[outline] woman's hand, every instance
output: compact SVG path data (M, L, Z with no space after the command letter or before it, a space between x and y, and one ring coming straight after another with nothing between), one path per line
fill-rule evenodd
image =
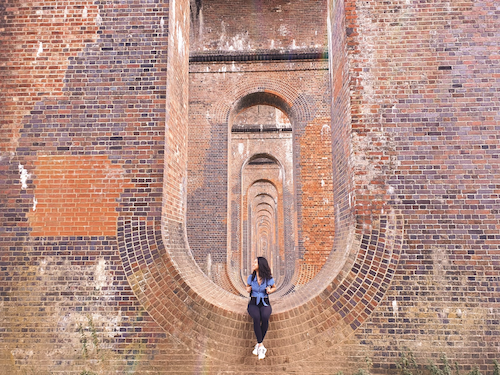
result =
M251 293L252 289L253 288L249 285L246 286L246 291L249 293Z
M276 289L275 285L271 286L266 287L266 293L269 294L273 293Z

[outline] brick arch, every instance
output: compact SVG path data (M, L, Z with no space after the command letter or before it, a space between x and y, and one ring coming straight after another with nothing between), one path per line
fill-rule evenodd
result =
M253 342L252 329L246 310L247 298L233 295L209 281L198 267L187 249L184 232L180 223L154 221L150 222L136 218L122 218L119 222L118 239L120 254L127 277L136 296L158 324L189 347L229 363L239 363L244 360ZM370 315L381 301L395 273L401 248L403 223L400 217L393 212L379 217L370 228L359 224L341 241L336 242L332 254L340 254L345 246L349 249L342 267L336 262L328 262L317 277L308 285L277 300L272 298L273 306L272 327L266 339L268 346L273 348L273 360L276 364L290 362L289 353L300 353L303 359L317 354L316 344L322 347L338 345L348 338Z
M233 118L246 109L258 105L266 105L274 107L279 109L283 112L289 116L293 104L286 101L287 100L277 93L271 92L265 90L263 91L256 91L246 95L241 98L235 102L233 106L232 113Z
M279 80L273 78L265 79L247 79L243 78L226 89L225 95L221 95L218 102L212 107L214 111L210 117L215 121L217 127L231 129L236 118L242 111L256 105L269 105L279 109L289 118L293 132L292 138L293 146L294 190L287 191L284 196L297 202L285 206L288 211L284 217L293 218L293 223L287 225L293 227L285 238L287 249L294 248L294 261L286 265L286 284L303 284L314 278L319 269L324 263L319 266L313 263L314 272L302 272L310 266L310 258L319 257L316 263L323 262L331 248L335 230L331 231L332 235L328 235L318 223L313 223L307 228L307 232L298 230L304 221L309 219L306 215L310 213L315 202L311 202L303 198L302 189L308 182L297 168L304 170L312 167L306 163L299 165L295 160L304 156L308 146L297 141L307 129L314 129L317 124L313 121L321 122L322 118L318 116L318 110L315 100L302 91L297 85L286 78ZM319 245L306 243L305 236L318 234L328 238ZM228 236L229 248L234 247L236 231L232 231ZM335 216L333 207L330 213L325 214L324 222ZM319 256L314 246L320 246L323 253ZM229 277L234 280L237 274L229 272ZM333 165L325 166L325 170L331 170ZM228 249L228 260L232 254ZM301 209L297 210L299 200ZM231 156L228 152L228 161ZM308 277L303 277L306 273Z
M272 253L273 259L267 259L271 264L275 265L274 271L285 269L284 264L287 258L284 250L285 246L284 213L284 183L286 174L285 169L281 161L276 157L269 153L255 153L243 161L239 172L242 181L247 166L254 160L261 157L273 160L275 164L280 171L281 178L260 175L255 179L246 182L247 184L240 186L242 205L238 207L241 213L247 212L252 208L251 195L251 191L259 184L270 184L276 193L276 228L279 232L276 236L276 244L278 251ZM241 214L239 224L243 224L242 216L246 218L246 235L240 243L239 253L235 255L232 251L228 253L228 263L233 265L233 269L229 271L229 276L235 286L240 288L242 294L244 294L244 284L251 268L251 251L253 243L251 241L252 237L248 235L248 229L252 224L249 222L251 215ZM279 272L275 272L274 275L278 285L281 285L284 278Z
M208 280L190 254L184 223L170 220L164 216L163 220L122 217L119 221L118 238L121 259L128 279L136 296L158 324L189 347L227 363L243 363L254 340L250 321L246 311L247 298L230 293ZM338 345L348 338L367 318L379 304L388 288L397 266L402 237L402 219L394 212L374 218L371 226L350 224L340 227L343 232L336 236L330 258L324 267L313 281L299 289L292 289L278 299L272 298L273 306L272 327L266 339L269 347L273 348L273 361L277 364L290 362L289 353L299 353L302 359L317 354L317 345L324 347Z
M255 368L254 358L248 358L248 351L254 341L250 320L246 312L247 298L230 293L210 281L199 268L190 252L181 210L171 216L167 211L181 206L183 168L182 149L178 150L173 142L166 142L164 200L162 218L153 217L120 216L118 220L117 240L124 271L135 295L154 320L168 333L193 350L229 364L245 364L250 370ZM295 289L278 299L273 299L272 327L265 341L272 350L273 366L304 359L318 354L318 348L334 347L347 339L378 306L389 286L397 266L402 239L402 218L395 212L373 216L370 225L354 224L348 194L351 190L346 189L337 193L342 199L336 200L343 225L335 225L336 235L329 260L314 280L299 289ZM226 98L221 100L214 117L219 124L228 123L233 103L253 92L281 93L284 103L290 103L290 116L297 121L310 117L311 113L306 101L285 82L248 82ZM186 107L179 99L178 103L169 104L169 115L166 140L175 132L180 140L187 129L187 116L182 112ZM349 141L343 139L333 151L334 155L341 155L337 165L347 164L341 147ZM175 88L167 90L168 101L183 97ZM346 127L331 124L336 133L343 133ZM182 82L171 70L169 82ZM350 175L346 174L340 187L348 187ZM176 3L176 17L183 9ZM172 25L170 34L175 41L175 31ZM184 14L189 8L184 1ZM179 195L170 200L171 193Z
M217 103L212 106L211 117L213 122L219 124L231 124L235 116L245 109L258 104L269 105L277 108L283 111L289 118L293 125L293 121L303 121L311 116L312 110L307 102L294 87L293 83L286 80L277 80L271 77L268 79L263 79L259 78L250 80L241 80L238 85L229 87Z
M279 109L287 116L293 129L303 128L310 118L312 111L310 102L304 99L299 90L295 88L293 83L287 80L265 79L258 78L253 80L243 79L239 80L237 85L227 88L226 92L214 106L213 119L223 128L227 128L230 136L234 121L241 112L253 106L260 105L268 105ZM288 285L298 278L300 272L297 261L298 257L297 236L297 223L296 206L294 202L295 190L298 181L294 180L291 184L292 189L287 189L287 184L283 183L282 206L286 212L282 212L286 235L282 237L283 241L282 249L291 249L292 256L287 256L283 253L284 265L283 285ZM235 287L240 277L239 272L232 267L231 259L237 257L238 252L233 249L234 238L239 236L236 229L233 233L232 228L228 232L228 275ZM237 204L232 207L228 199L228 212L237 211L242 208ZM283 172L289 173L294 163L288 168L283 167L284 162L279 164ZM228 179L231 183L231 175L228 171ZM280 288L279 293L285 291ZM293 145L294 149L299 146ZM228 160L232 159L229 154Z
M265 256L270 264L277 285L281 286L281 277L278 271L282 263L280 256L285 254L280 247L283 242L281 237L284 237L282 208L278 207L283 204L282 189L277 182L270 179L258 179L249 186L246 191L247 210L251 212L251 216L247 219L247 227L251 232L247 234L247 241L246 248L242 249L242 263L241 270L244 280L251 272L251 267L253 256ZM263 253L258 252L259 247L254 240L257 240L263 232L264 228L268 238L268 251ZM258 186L264 184L265 190L259 190Z
M237 210L240 214L238 223L240 227L240 243L238 248L231 247L228 253L228 275L235 287L240 289L240 293L244 294L244 284L249 271L251 267L251 260L247 251L251 246L248 235L243 228L244 218L248 219L248 216L244 213L250 206L248 199L250 190L256 183L269 183L276 189L277 197L277 210L276 215L278 233L276 237L278 251L272 254L275 256L273 260L267 259L276 266L273 271L280 292L290 281L295 272L295 264L296 254L292 251L286 252L286 237L287 229L291 232L295 228L291 225L286 229L286 216L285 211L287 203L291 203L285 197L287 173L284 160L269 152L255 152L241 161L241 165L238 172L238 188L241 193L237 203L231 208L237 207ZM246 168L255 158L265 158L273 160L280 172L281 177L275 176L260 176L246 185L242 186ZM292 267L288 266L292 263Z
M254 153L254 154L247 158L243 165L243 168L249 163L258 158L265 158L270 159L280 166L281 169L282 165L283 164L279 161L280 160L270 153Z

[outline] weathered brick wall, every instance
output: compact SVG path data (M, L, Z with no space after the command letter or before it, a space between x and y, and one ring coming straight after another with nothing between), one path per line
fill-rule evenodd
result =
M330 1L326 12L330 16L331 135L335 233L333 249L318 276L298 292L273 300L274 313L266 343L269 349L267 360L258 362L250 353L253 338L243 299L217 287L203 276L187 249L184 224L187 111L186 28L187 3L178 1L174 6L160 1L6 1L0 5L0 82L1 88L0 223L0 368L7 374L80 374L86 370L98 373L318 373L354 372L368 356L373 361L373 372L389 373L404 347L411 349L422 364L444 353L464 369L477 365L484 372L492 373L492 360L499 357L498 305L499 205L499 11L497 1ZM170 12L175 12L175 28L169 21ZM325 75L310 81L319 86ZM263 75L263 85L273 80Z
M242 0L236 0L230 3L224 0L205 1L201 0L192 3L192 26L190 31L191 50L198 53L210 51L257 51L307 49L326 48L326 0L316 1L312 4L306 1L291 2L266 0L257 2L250 2Z
M1 363L2 373L80 373L85 370L125 373L138 366L135 358L144 350L142 335L160 338L165 336L137 301L126 279L118 250L117 237L123 217L159 218L161 213L164 142L167 51L168 4L142 2L48 1L8 1L3 3L1 18L1 94L2 115L1 168L2 178L0 247L1 251L2 334Z
M318 61L308 61L284 62L253 62L234 64L210 63L206 72L207 64L192 64L190 76L190 133L196 133L190 141L188 201L188 236L193 253L201 264L205 263L206 256L210 253L213 262L226 262L228 246L234 252L240 251L239 244L241 234L238 229L240 224L239 198L235 195L241 187L235 189L233 182L227 180L231 173L236 180L241 172L237 169L229 171L227 150L230 131L229 117L234 111L229 104L256 93L272 92L282 96L282 100L295 104L289 112L294 129L294 164L293 177L297 191L285 191L296 197L293 205L297 212L298 232L287 236L285 247L289 251L296 251L302 260L299 264L309 276L314 276L321 267L332 247L332 227L324 226L333 223L331 184L331 155L325 151L330 149L329 108L328 104L329 90L326 62ZM264 149L271 154L280 155L279 145L270 142ZM227 199L232 199L231 216L227 216L228 206ZM294 236L300 245L295 250ZM229 239L227 225L232 225ZM298 278L307 281L299 273ZM231 190L228 196L228 185ZM297 227L297 223L290 228Z
M358 222L368 225L378 213L392 209L402 214L405 221L405 240L398 270L390 290L383 304L366 326L355 335L367 345L378 350L373 352L379 367L386 368L404 345L422 357L431 356L437 361L437 352L444 352L463 365L477 364L482 369L490 368L492 359L498 357L499 341L495 321L498 317L498 272L499 236L498 194L499 168L499 131L498 30L499 20L498 3L493 1L437 1L421 3L397 1L389 3L368 1L346 3L347 34L350 54L353 164L355 169L356 209Z
M327 65L319 56L327 49L326 17L318 17L318 13L326 15L326 1L316 2L313 8L306 2L277 3L268 1L257 4L241 1L230 3L197 1L193 14L190 43L191 55L198 59L191 65L190 82L190 148L188 162L188 176L187 220L189 244L197 261L204 270L209 265L221 264L241 268L239 258L244 255L247 237L246 222L242 223L242 215L237 190L242 188L234 184L228 176L238 179L240 173L227 157L228 143L231 139L229 118L238 114L231 106L246 95L250 96L262 92L271 92L281 100L288 100L292 107L298 102L305 101L308 113L302 113L293 120L294 147L293 170L287 171L287 175L292 175L295 185L284 191L289 198L285 203L287 228L278 228L286 232L284 248L290 259L283 263L297 285L305 284L314 277L324 264L333 245L334 222L332 184L331 139L329 97L330 93ZM286 56L313 50L319 57L308 61L287 61ZM271 155L280 153L279 147L274 141L261 148ZM235 62L229 56L241 59L244 55L258 56L257 61ZM218 123L216 112L228 104L229 111ZM282 53L283 62L268 56ZM251 105L263 104L256 99ZM250 151L245 149L244 156Z

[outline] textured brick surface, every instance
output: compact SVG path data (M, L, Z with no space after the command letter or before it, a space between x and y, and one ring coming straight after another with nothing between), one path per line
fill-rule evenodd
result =
M40 156L35 163L35 167L38 171L35 182L35 192L33 208L28 215L32 229L31 236L93 236L112 236L116 234L118 213L118 205L117 200L126 188L134 186L131 182L126 183L123 177L124 171L120 166L112 164L106 156L92 156L76 155L74 156Z
M241 164L234 164L223 150L228 147L231 117L250 105L271 104L282 108L289 117L293 127L293 168L293 184L288 184L284 193L294 195L293 204L287 203L286 207L292 211L287 216L297 220L286 227L285 250L296 254L287 265L285 272L297 273L296 280L305 278L301 273L302 266L318 266L308 275L313 276L322 266L328 253L332 247L332 227L325 232L324 224L312 223L309 219L312 215L319 221L331 221L332 214L331 203L331 184L320 182L328 179L331 174L331 154L324 154L330 148L329 109L328 102L329 88L326 61L273 62L255 62L229 65L222 63L192 64L190 75L190 132L196 134L191 141L188 163L189 178L187 205L187 216L190 230L188 236L194 256L202 265L209 252L213 262L229 262L234 258L239 268L239 254L241 250L240 209L239 190L243 188L239 184ZM242 161L251 157L253 152L265 152L274 157L282 156L278 142L269 140L259 148L245 148ZM321 169L314 170L314 164ZM198 210L201 204L205 210ZM294 271L296 258L298 265ZM233 180L227 181L229 175ZM316 205L319 200L321 206Z
M499 359L499 153L499 11L497 1L343 1L263 4L251 10L249 4L201 3L201 12L190 15L195 28L188 29L189 3L139 0L25 2L10 0L0 3L0 80L1 110L0 165L0 367L5 373L21 374L202 373L353 373L370 357L374 373L393 373L398 356L408 347L423 364L445 354L466 371L477 365L483 373L492 373L492 359ZM215 186L214 196L199 195L201 207L215 218L207 224L221 264L227 259L227 208L213 203L227 198L228 135L232 112L250 106L255 98L279 96L294 128L294 154L298 160L296 185L298 258L321 269L296 266L310 282L271 297L274 311L265 345L269 348L266 361L257 361L250 353L254 339L244 297L238 296L228 272L211 282L199 267L196 250L187 243L198 235L188 227L194 188ZM329 19L328 60L236 61L234 67L231 61L192 63L188 70L188 33L196 39L192 51L204 56L217 54L226 42L248 41L244 49L224 52L250 56L265 51L276 34L274 53L281 53L292 44L326 46L326 15ZM228 8L224 22L208 30L211 7ZM330 126L331 140L318 146L325 124ZM318 195L319 175L325 176L325 196ZM326 155L328 163L315 166L314 157ZM317 206L324 198L333 200L333 205ZM311 258L320 242L323 247L316 258ZM324 220L314 214L315 209L324 211ZM196 90L205 80L206 92ZM193 157L191 140L198 146Z

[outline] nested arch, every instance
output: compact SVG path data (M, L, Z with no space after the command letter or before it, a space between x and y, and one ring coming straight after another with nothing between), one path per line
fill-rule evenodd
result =
M247 190L246 196L249 203L244 209L248 214L247 219L247 246L242 249L242 278L250 273L252 261L256 256L265 256L268 260L278 285L281 284L280 271L283 261L282 257L284 253L280 247L283 246L283 215L280 214L282 201L280 194L281 189L268 180L260 180L253 183Z
M241 80L237 86L232 86L228 87L223 97L214 104L210 111L210 116L213 122L219 124L232 125L235 117L242 111L252 106L259 104L272 106L281 110L287 115L293 125L310 119L313 111L310 107L310 103L306 100L294 86L293 83L285 79L279 80L271 76L264 79L256 77L249 80Z
M229 275L236 288L243 289L246 278L251 270L252 259L257 256L266 256L272 267L274 277L279 287L284 287L292 281L295 273L296 257L296 232L294 164L294 151L292 126L288 114L291 110L290 103L273 93L263 91L250 93L236 102L229 117L228 132L229 141L228 164L228 223L228 261ZM273 218L268 226L258 226L260 217L256 209L258 200L263 198L264 194L272 196Z
M187 133L187 116L178 115L188 105L180 100L185 97L171 86L187 79L188 69L174 70L180 58L175 52L179 46L169 43L169 74L167 93L167 107L168 117L165 152L162 220L158 220L124 215L119 218L117 238L123 269L134 293L150 316L168 333L196 352L230 364L240 363L252 345L251 324L246 311L247 298L232 294L210 281L199 267L190 252L182 209L170 203L183 193L182 178L186 168L172 139ZM280 365L295 360L289 353L300 353L301 360L317 355L320 348L335 348L349 337L370 315L383 299L395 272L402 239L402 220L393 211L373 217L371 223L355 225L353 218L356 213L352 207L352 168L350 164L350 122L337 114L349 114L349 76L344 76L346 101L332 99L332 107L336 108L337 117L331 122L335 186L336 232L332 251L326 265L312 282L283 296L273 297L272 327L266 339L273 351L273 364ZM301 98L296 91L275 80L248 80L240 87L221 99L214 115L210 119L217 126L225 126L230 131L230 119L234 103L249 94L274 89L282 94L285 102L290 104L290 117L294 125L309 117L307 101ZM169 33L172 43L179 40L187 40L187 34L177 36L186 28L178 27L180 21L173 17L169 19ZM330 2L329 16L332 20L344 17L343 2ZM171 4L177 18L188 17L188 2L179 1ZM330 47L329 55L345 56L345 41ZM331 65L331 77L342 76L347 61ZM341 23L333 30L340 35L345 32L345 27Z
M252 260L258 256L265 256L270 264L279 287L285 279L287 258L293 256L292 252L287 251L285 237L288 229L285 222L285 207L286 201L284 194L286 187L285 179L286 173L282 164L277 159L266 154L256 154L243 164L241 168L241 177L240 181L241 193L233 195L234 204L240 208L241 216L237 218L241 240L236 249L232 249L232 255L238 258L229 260L236 264L236 259L240 259L239 270L243 283L251 270ZM266 248L262 247L262 231L265 227L266 231Z
M287 115L292 121L294 115L294 111L292 111L292 103L288 102L285 97L274 92L267 91L259 91L253 92L244 96L236 101L231 112L231 116L229 120L230 123L234 123L234 118L239 114L245 110L251 107L259 105L263 105L277 108Z
M283 167L282 163L275 156L268 152L260 152L254 154L248 158L243 162L243 169L246 165L250 164L255 163L265 163L276 164L281 168Z

